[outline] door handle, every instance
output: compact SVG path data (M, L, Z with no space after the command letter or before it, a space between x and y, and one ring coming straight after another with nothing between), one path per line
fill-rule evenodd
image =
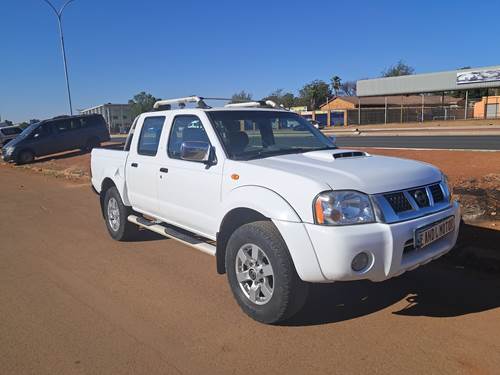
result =
M135 168L139 167L138 166L138 164L136 163L131 163L131 166Z
M160 172L164 173L168 173L168 168L160 168Z

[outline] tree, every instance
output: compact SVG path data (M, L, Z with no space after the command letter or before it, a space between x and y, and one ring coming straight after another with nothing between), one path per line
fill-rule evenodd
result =
M143 91L137 94L127 103L131 105L131 117L134 118L142 113L152 111L154 103L160 99L155 97L150 94Z
M331 86L335 96L338 96L338 93L341 88L341 78L338 76L336 75L331 78Z
M252 99L252 94L243 90L239 92L232 95L231 99L231 103L246 102L251 101Z
M356 81L344 81L346 82L342 82L340 86L340 91L343 95L350 96L356 96L357 92L356 83Z
M321 80L315 80L303 86L303 88L299 92L299 97L304 104L308 106L310 110L315 110L331 96L331 91L329 85L325 82Z
M281 105L286 108L289 108L297 105L297 99L293 93L288 92L284 92L284 90L282 89L277 89L264 99L267 100L271 100L278 104L279 105Z
M405 64L403 60L399 60L396 64L388 68L384 71L382 73L382 77L392 77L410 75L414 74L415 69L409 65Z

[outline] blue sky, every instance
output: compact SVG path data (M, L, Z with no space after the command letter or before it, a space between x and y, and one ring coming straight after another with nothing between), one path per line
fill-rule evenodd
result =
M447 70L469 65L474 67L500 64L500 50L497 39L500 2L436 1L407 2L403 1L231 1L75 0L64 12L64 26L74 107L79 109L107 102L126 102L136 93L144 90L163 98L189 95L228 96L244 88L258 98L278 88L296 92L303 84L314 79L328 80L333 74L348 80L378 76L384 68L402 59L420 72ZM68 112L62 63L56 19L42 0L1 0L0 8L0 117L17 122L33 118L44 118ZM52 0L59 6L63 0Z

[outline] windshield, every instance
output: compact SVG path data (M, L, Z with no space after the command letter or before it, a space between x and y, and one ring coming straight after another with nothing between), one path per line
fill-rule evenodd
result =
M322 133L316 129L305 119L295 113L275 111L250 111L246 110L232 111L210 111L208 114L224 146L229 158L239 160L247 160L291 153L297 153L336 148L332 141Z

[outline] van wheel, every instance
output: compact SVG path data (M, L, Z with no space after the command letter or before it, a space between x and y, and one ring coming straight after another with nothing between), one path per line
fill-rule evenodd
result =
M26 164L30 163L34 161L34 154L32 151L28 150L22 150L18 155L16 161L17 164Z
M105 192L103 204L103 211L106 224L109 233L113 239L120 241L126 241L134 238L137 234L139 230L138 226L128 221L127 219L132 210L129 207L125 206L116 187L112 187Z
M228 280L234 296L243 311L252 318L260 322L269 324L278 323L295 315L304 305L308 292L308 284L302 281L297 274L286 245L279 232L272 222L266 221L260 221L243 225L232 234L228 242L225 260Z
M93 138L88 140L83 149L83 151L87 152L91 152L92 150L92 149L100 147L100 143L99 139L95 138Z

